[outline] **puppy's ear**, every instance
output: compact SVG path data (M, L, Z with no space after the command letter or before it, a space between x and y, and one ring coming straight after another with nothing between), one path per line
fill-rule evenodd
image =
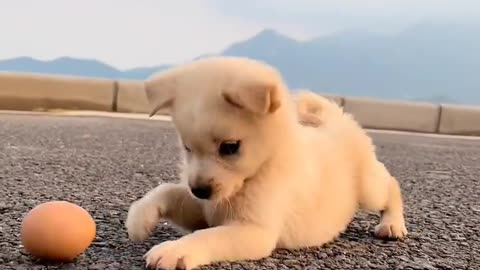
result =
M166 108L170 109L172 107L177 87L177 79L175 75L176 74L166 73L165 74L157 75L149 79L145 83L145 88L147 99L153 108L150 114L150 117L154 115L159 111Z
M273 113L280 107L281 103L279 95L279 90L277 85L268 83L251 83L247 85L240 87L236 87L229 89L224 90L222 93L224 99L230 104L236 107L247 110L254 113L262 114Z

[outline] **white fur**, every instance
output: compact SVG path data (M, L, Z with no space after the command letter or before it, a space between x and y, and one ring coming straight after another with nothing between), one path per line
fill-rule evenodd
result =
M156 110L169 109L180 140L192 152L182 151L183 160L179 183L161 184L131 205L126 223L129 236L133 241L145 240L162 218L190 232L178 240L163 242L153 248L144 256L148 265L160 269L174 269L178 267L189 269L219 261L254 260L269 256L275 248L297 248L322 245L332 240L344 231L360 206L368 210L382 211L382 217L375 234L380 237L402 238L406 235L400 187L382 163L377 160L371 140L354 119L333 102L307 91L292 97L278 72L268 65L246 58L207 58L155 75L146 82L147 95ZM217 154L220 142L241 140L240 155L226 158ZM211 185L215 192L210 200L201 200L192 195L190 186Z

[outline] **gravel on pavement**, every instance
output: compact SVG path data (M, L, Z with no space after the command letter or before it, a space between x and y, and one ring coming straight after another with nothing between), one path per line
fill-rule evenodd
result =
M34 116L1 114L0 119L0 269L144 269L143 255L150 247L165 240L181 236L167 224L160 224L153 236L143 243L134 243L128 240L124 224L129 205L161 181L175 181L177 171L177 145L175 132L170 122L90 117ZM404 241L386 241L374 239L372 232L379 218L374 214L359 213L348 229L338 240L322 247L294 251L278 250L270 257L261 260L232 263L218 263L201 269L480 269L480 179L480 140L466 140L450 138L435 138L413 135L372 133L379 157L399 180L404 194L407 226L410 234ZM91 247L74 262L66 264L45 263L30 257L23 249L20 239L20 224L25 213L38 204L51 200L67 200L82 206L91 213L97 224L97 236Z

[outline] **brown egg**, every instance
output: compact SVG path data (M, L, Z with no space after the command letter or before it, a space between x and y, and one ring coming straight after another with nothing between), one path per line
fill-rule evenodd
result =
M22 223L21 234L22 242L26 251L32 255L41 259L48 260L66 262L72 261L81 254L87 250L95 238L96 234L96 225L90 214L83 208L75 204L64 201L52 201L44 203L38 205L27 213Z

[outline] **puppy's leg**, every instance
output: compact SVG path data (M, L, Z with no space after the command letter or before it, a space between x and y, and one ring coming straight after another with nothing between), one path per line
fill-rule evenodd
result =
M221 261L255 260L269 256L274 249L276 244L276 234L271 230L251 224L232 224L196 231L177 240L164 242L151 248L145 255L147 265L154 268L171 270L179 268L184 269L193 269L199 266Z
M187 187L181 184L165 183L158 186L149 192L143 197L132 204L129 210L126 222L126 226L128 233L130 239L134 241L141 241L146 239L151 233L161 219L169 220L180 227L189 231L206 228L207 224L204 218L202 208L199 202L192 197L189 192Z
M382 163L377 161L373 167L360 181L360 203L363 208L373 211L380 211L381 215L380 223L375 228L375 235L380 238L394 238L399 239L404 238L407 234L403 211L403 203L401 191L398 181L392 176L390 174Z

